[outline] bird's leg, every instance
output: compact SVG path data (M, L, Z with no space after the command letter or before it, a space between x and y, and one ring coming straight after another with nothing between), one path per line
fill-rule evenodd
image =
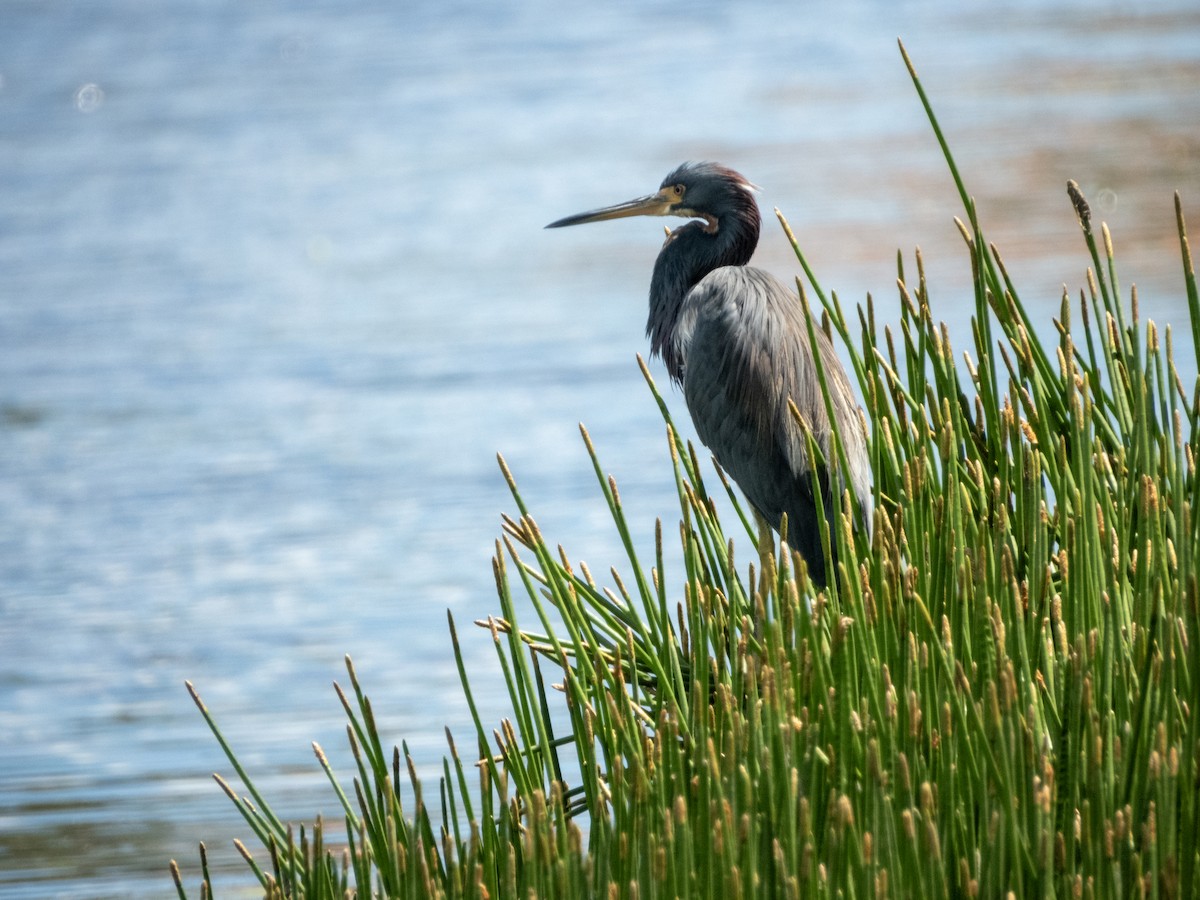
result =
M765 602L766 596L773 591L778 575L774 530L758 511L754 510L755 521L758 530L757 547L759 558L759 569L757 582L754 577L753 566L751 568L750 586L755 607L761 602ZM756 615L754 621L755 637L762 639L764 622ZM780 552L785 552L781 546Z
M758 531L758 550L760 561L760 583L765 584L767 579L775 580L776 569L774 530L761 514L757 510L753 510Z

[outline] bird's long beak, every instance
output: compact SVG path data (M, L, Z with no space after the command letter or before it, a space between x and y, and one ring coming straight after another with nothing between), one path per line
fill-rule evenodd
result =
M545 228L555 228L619 218L644 215L663 216L671 214L671 201L664 190L654 194L604 208L565 217L549 224Z

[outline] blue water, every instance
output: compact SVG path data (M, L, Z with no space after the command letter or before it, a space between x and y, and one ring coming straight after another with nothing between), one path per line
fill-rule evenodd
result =
M443 724L470 733L447 636L446 611L454 613L487 716L504 715L487 636L468 624L497 610L490 561L501 512L514 510L494 460L503 451L546 533L601 572L622 559L579 440L576 423L586 422L648 549L655 516L676 519L661 422L633 360L644 344L645 293L662 223L640 220L546 233L541 226L563 215L650 191L682 159L722 159L762 186L762 206L786 211L824 284L852 303L873 292L889 322L897 248L923 247L939 313L966 347L966 265L951 217L961 211L894 44L904 35L986 219L1034 307L1055 315L1063 282L1078 290L1086 263L1063 185L1075 177L1113 226L1125 275L1157 318L1183 322L1172 190L1200 224L1200 11L1184 0L1147 3L1025 2L978 14L947 2L860 2L822 12L780 4L437 3L15 0L0 13L0 894L16 897L167 896L167 860L179 858L194 892L200 839L229 886L248 883L230 840L247 832L208 776L229 769L182 687L192 679L269 797L298 822L338 811L308 748L317 739L348 778L342 718L330 685L351 653L390 743L406 739L428 775L440 766ZM789 279L796 267L769 217L759 262Z

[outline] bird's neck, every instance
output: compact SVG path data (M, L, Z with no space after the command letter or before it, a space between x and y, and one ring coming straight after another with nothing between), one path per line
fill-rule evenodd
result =
M757 207L751 198L747 207L716 221L715 228L698 221L687 223L671 233L657 259L652 277L647 335L651 342L651 354L660 355L673 381L682 382L690 334L681 333L678 327L687 294L709 273L720 267L746 265L753 254L759 237L760 219Z

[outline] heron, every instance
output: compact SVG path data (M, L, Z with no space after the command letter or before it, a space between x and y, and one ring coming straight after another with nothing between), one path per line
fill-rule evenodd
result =
M713 162L684 163L668 174L654 194L563 218L545 227L556 228L632 216L674 216L691 220L668 232L651 276L647 330L652 356L660 356L672 381L681 388L697 434L749 501L759 519L761 547L769 537L768 527L779 531L785 514L787 543L804 557L811 581L823 588L829 580L817 517L825 516L834 549L835 508L847 484L855 497L854 528L870 530L869 469L865 428L847 375L825 330L812 328L847 466L835 482L823 461L815 474L820 498L815 497L804 430L788 408L793 402L826 461L833 457L832 430L809 337L807 314L798 297L766 271L747 265L759 241L761 219L752 183L736 171Z

